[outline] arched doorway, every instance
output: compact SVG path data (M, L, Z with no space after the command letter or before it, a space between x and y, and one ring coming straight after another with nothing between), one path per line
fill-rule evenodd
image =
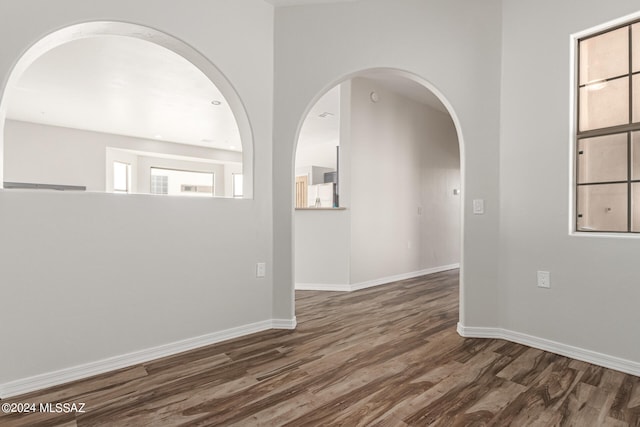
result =
M462 139L459 123L450 105L439 91L425 80L411 73L393 69L373 69L352 74L340 80L317 96L307 109L297 140L294 174L298 175L314 165L300 164L300 159L309 160L309 154L299 155L305 148L305 128L311 127L308 122L337 118L340 122L340 154L339 167L340 209L316 210L311 207L294 210L294 273L296 289L335 290L354 290L462 266L462 222L464 158ZM340 99L338 111L317 112L316 104L326 104L325 97L335 91L339 87Z

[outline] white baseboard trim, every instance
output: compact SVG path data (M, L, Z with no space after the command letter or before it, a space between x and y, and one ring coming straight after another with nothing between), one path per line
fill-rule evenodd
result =
M459 263L458 263L416 271L390 276L354 284L324 284L296 283L295 286L296 291L297 290L330 291L349 292L377 286L397 281L409 279L421 276L459 268Z
M255 333L271 329L295 329L297 322L295 317L291 319L275 319L262 321L200 336L150 348L104 359L47 373L8 382L0 385L0 400L15 396L58 385L146 362L156 359L172 355Z
M351 285L347 284L323 284L301 283L295 283L295 290L325 291L347 292L351 291Z
M435 267L421 270L382 278L353 284L351 286L352 291L364 289L381 285L397 281L409 279L421 276L450 270L459 268L459 263Z
M271 328L273 329L277 329L292 330L296 328L297 324L297 318L295 317L291 319L272 319L272 324Z
M459 335L469 338L486 338L503 339L564 356L633 375L640 376L640 363L597 352L521 333L500 328L484 327L466 327L458 322L457 331Z

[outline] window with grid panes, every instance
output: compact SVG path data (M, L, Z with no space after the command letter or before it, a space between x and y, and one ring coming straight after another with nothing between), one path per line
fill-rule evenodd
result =
M578 63L576 163L576 231L603 232L640 233L640 22L636 21L585 37L578 40Z

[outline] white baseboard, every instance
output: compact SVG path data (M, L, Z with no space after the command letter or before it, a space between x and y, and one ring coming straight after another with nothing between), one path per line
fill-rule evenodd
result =
M484 327L466 327L458 322L457 331L461 336L469 338L486 338L503 339L564 356L568 357L633 375L640 376L640 363L597 352L537 337L518 332L508 330L500 328Z
M323 284L301 283L295 283L295 290L300 290L323 291L330 291L347 292L351 291L351 285L347 284Z
M271 328L273 329L277 329L292 330L296 328L297 324L297 318L295 317L291 319L272 319L272 324Z
M409 279L421 276L459 268L459 263L435 267L413 272L396 275L353 284L351 286L352 291L368 288L397 281Z
M58 385L146 362L156 359L172 355L254 333L272 329L294 329L297 323L295 317L291 319L275 319L258 322L171 343L108 358L84 364L9 382L0 385L0 399L3 399Z
M409 279L421 276L459 268L459 263L431 268L413 272L405 273L353 284L322 284L300 283L295 283L295 290L330 291L349 292L386 284L397 281Z

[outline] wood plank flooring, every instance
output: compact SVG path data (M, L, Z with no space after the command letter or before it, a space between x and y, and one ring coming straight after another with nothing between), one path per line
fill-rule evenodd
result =
M296 293L298 328L294 331L268 331L1 402L86 402L85 414L57 414L0 415L0 426L171 426L178 425L201 426L485 426L640 426L640 378L501 340L463 339L455 331L458 314L458 272L454 270L350 293L300 291Z

